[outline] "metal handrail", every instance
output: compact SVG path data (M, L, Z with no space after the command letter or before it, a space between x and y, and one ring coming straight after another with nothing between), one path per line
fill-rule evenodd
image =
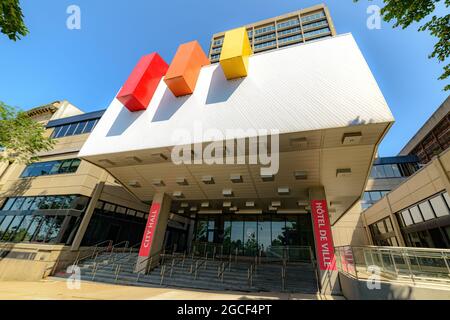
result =
M130 247L129 249L130 249L128 254L119 258L115 259L114 258L112 262L116 263L117 261L121 261L125 259L129 259L129 257L133 255L133 254L132 250L137 247L140 246L140 243L136 243L136 244Z
M207 267L206 263L208 261L206 260L200 260L202 261L197 260L195 265L194 274L194 280L196 280L198 276L198 271L200 267L204 264L205 264L205 271Z
M364 272L361 272L361 267L380 264L378 267L383 274L388 279L394 278L398 280L403 279L409 279L414 283L420 279L427 282L436 281L448 283L450 280L450 249L421 248L411 247L396 247L358 246L341 246L335 248L338 258L338 263L339 271L354 277L358 279L363 277ZM341 256L347 252L351 252L353 261L347 262L347 256ZM349 271L349 266L356 271L353 274ZM354 250L361 250L359 255L355 255ZM356 265L359 265L359 272ZM362 256L364 258L358 260Z
M94 256L97 257L96 254L98 255L97 248L101 245L105 243L108 243L108 245L104 251L107 251L112 245L113 241L111 240L107 240L100 242L90 247L95 249L93 251L93 252L88 255L83 257L84 258L80 258L81 251L79 251L76 259L74 265L78 266L81 261L91 258L90 259L94 258ZM103 252L102 250L101 252Z
M125 244L124 249L127 249L129 244L129 241L124 241L120 242L116 244L111 247L111 251L109 252L111 252L110 257L111 257L113 253L115 248L119 247L119 245Z
M136 271L137 275L136 282L138 282L141 274L144 270L147 275L149 267L150 268L152 268L153 258L160 255L162 250L159 250L158 252L147 258L139 262L140 264L145 263L144 267ZM148 264L146 263L149 261L150 261Z
M247 271L247 279L249 287L252 287L253 285L253 265L252 263Z
M218 268L218 279L220 279L222 283L223 281L224 283L224 274L227 268L228 268L228 271L231 271L231 261L225 261L220 264Z

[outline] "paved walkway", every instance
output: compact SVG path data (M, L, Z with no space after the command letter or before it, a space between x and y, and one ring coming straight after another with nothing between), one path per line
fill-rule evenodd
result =
M92 282L82 281L80 289L68 289L66 281L52 278L38 282L0 282L0 299L5 300L112 300L188 300L262 300L271 299L294 300L325 300L344 299L341 297L321 297L314 295L279 293L257 293L219 292L179 289L157 288L147 288L104 284Z

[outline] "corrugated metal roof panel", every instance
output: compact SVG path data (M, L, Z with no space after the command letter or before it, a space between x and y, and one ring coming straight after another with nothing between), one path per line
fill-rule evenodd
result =
M207 66L202 69L195 92L190 96L175 98L162 80L159 85L154 97L146 111L130 113L116 98L107 110L80 152L80 156L106 154L171 146L182 143L174 140L176 133L194 136L196 126L201 126L203 130L212 129L225 133L227 129L278 129L282 133L297 132L349 126L367 123L391 123L394 119L380 90L365 60L352 35L348 34L314 42L250 56L249 75L244 78L230 81L226 80L219 64ZM200 137L192 142L213 141L214 137Z

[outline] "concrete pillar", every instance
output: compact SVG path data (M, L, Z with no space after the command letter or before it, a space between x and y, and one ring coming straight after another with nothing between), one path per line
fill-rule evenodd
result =
M154 195L142 241L136 266L135 272L141 272L152 266L157 264L159 261L159 253L162 251L164 242L165 234L169 218L171 205L171 198L167 195L163 193L158 193ZM152 261L150 261L149 257L153 257ZM151 266L148 264L152 263Z
M448 193L449 192L450 194L450 179L442 163L441 157L437 156L433 159L433 162L439 172L443 182Z
M93 215L95 209L98 201L103 190L105 183L108 174L104 171L101 176L92 194L91 199L82 220L77 232L72 243L71 250L75 251L79 250L80 245Z
M329 214L325 192L323 187L309 189L309 196L311 204L311 211L314 235L317 261L317 266L319 274L320 289L322 294L341 294L341 290L338 276L338 272L336 262L336 258L334 254L334 245L333 241Z
M399 246L404 247L406 246L400 226L394 212L393 212L389 198L389 193L386 197L387 207L389 211L389 215L393 226L394 232L399 243Z
M191 218L189 228L188 227L187 243L187 251L190 253L191 248L194 237L195 225L195 220Z

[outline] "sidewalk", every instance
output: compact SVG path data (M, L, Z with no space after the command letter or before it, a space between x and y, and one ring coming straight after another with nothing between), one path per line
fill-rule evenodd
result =
M181 289L161 288L147 288L128 286L113 285L82 281L80 289L68 289L65 280L61 280L52 278L37 282L0 282L0 299L3 300L125 300L222 300L263 300L267 299L296 300L325 300L344 299L341 297L319 297L315 295L280 293L259 293L217 292Z

